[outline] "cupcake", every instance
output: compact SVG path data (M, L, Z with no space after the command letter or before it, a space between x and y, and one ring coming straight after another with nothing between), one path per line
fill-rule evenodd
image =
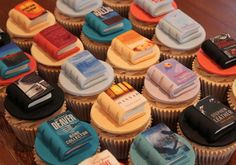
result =
M178 9L174 11L168 14L164 17L163 18L157 26L155 30L155 34L153 37L153 41L160 47L161 55L161 61L166 59L173 58L174 58L181 63L191 69L192 63L202 43L205 39L206 35L206 33L202 26L190 17L180 10Z
M12 9L9 12L9 17L7 21L6 26L7 30L13 41L14 42L20 47L24 50L29 52L31 45L32 47L33 40L33 36L34 36L39 32L47 27L52 25L55 23L55 19L52 13L51 13L45 9L35 2L26 0L18 4Z
M102 164L107 165L105 164L110 165L122 165L122 164L118 162L118 160L107 150L102 151L101 153L97 153L97 154L85 160L78 164L81 165L104 165Z
M228 93L227 97L228 96L227 98L228 102L228 103L233 110L236 110L236 80L234 80L234 82Z
M82 27L85 21L85 15L94 10L102 6L102 0L57 0L56 3L56 7L54 11L54 14L57 21L59 23L63 26L69 31L78 36L80 33L82 29Z
M130 148L129 156L129 160L130 164L135 165L165 165L169 164L182 165L184 164L189 165L195 165L195 154L192 147L187 140L177 134L172 132L165 124L161 123L153 127L152 127L144 132L139 134L134 140Z
M233 82L236 78L236 57L234 54L234 50L233 46L236 42L227 34L221 34L205 41L202 45L202 50L199 51L196 58L193 63L192 69L198 76L201 82L201 90L204 97L209 95L213 96L222 102L226 102L227 98L227 93L228 89L232 86Z
M177 129L176 128L177 121L181 112L187 107L199 101L200 97L200 82L195 73L174 59L168 59L156 65L151 66L148 70L144 82L143 94L146 98L151 106L153 122L154 124L162 122L169 126L173 130Z
M103 92L98 96L97 100L92 107L91 112L91 123L98 133L101 145L104 149L108 149L117 159L127 159L130 146L134 138L141 132L145 130L150 127L151 123L151 117L150 108L146 101L146 99L131 86L127 82L123 82L114 85L104 92Z
M236 112L232 110L220 102L216 99L210 96L208 96L200 101L194 106L187 107L180 116L179 120L178 133L184 137L186 137L191 144L197 156L196 164L203 165L222 165L227 164L236 149Z
M7 95L4 102L5 108L6 108L5 117L6 120L9 124L17 138L24 144L33 147L36 133L38 126L42 123L52 118L65 111L66 107L64 101L64 96L63 92L60 88L55 85L52 86L35 73L32 73L28 75L9 85L6 90Z
M23 77L35 71L36 69L36 62L33 58L33 57L26 53L21 50L17 45L13 43L10 43L0 47L0 97L0 115L2 115L4 111L4 107L3 103L6 95L6 87L10 84ZM5 41L1 42L4 43Z
M127 18L128 16L128 14L130 6L133 1L134 0L103 0L103 2L105 6L109 6L110 7L116 11L122 16Z
M82 30L81 37L80 37L86 49L90 51L93 54L99 59L101 60L105 60L106 59L107 51L111 43L112 39L121 34L131 29L133 29L129 20L122 17L119 14L109 7L106 7L102 6L102 7L86 15L85 19L85 23L83 26Z
M46 80L52 83L57 83L59 74L60 73L61 65L66 61L69 56L73 56L84 49L82 44L80 40L60 25L59 24L55 24L38 33L34 38L34 42L31 51L32 56L35 58L38 63L38 71L41 76Z
M148 39L142 36L136 32L132 30L129 31L124 33L118 36L112 40L112 43L107 53L107 62L113 66L115 74L115 81L118 82L126 81L132 85L136 90L141 91L143 84L145 75L148 68L158 62L160 53L159 48L155 45Z
M134 30L146 37L150 39L151 39L153 35L155 32L155 28L156 26L159 22L161 18L163 18L164 15L177 8L177 7L176 3L172 0L159 1L147 0L134 0L134 3L131 4L129 14L129 18L132 23L133 27Z
M65 98L67 103L67 107L81 120L90 122L90 111L93 104L96 100L98 95L111 86L114 80L114 71L110 65L102 61L96 59L89 51L86 50L70 58L62 65L62 69L59 78L59 85L65 93Z
M96 131L92 128L90 124L78 120L71 112L67 111L45 122L40 125L36 135L35 144L34 146L35 148L34 158L37 165L44 165L48 164L59 165L64 165L66 164L71 165L77 164L86 159L94 155L99 149L99 140Z

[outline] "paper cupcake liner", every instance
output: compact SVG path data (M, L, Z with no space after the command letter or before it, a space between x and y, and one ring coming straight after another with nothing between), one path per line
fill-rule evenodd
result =
M65 97L67 104L67 108L78 118L83 121L90 122L91 118L90 120L90 114L91 108L94 103L96 99L94 99L96 98L92 99L85 100L81 99L75 97L77 96L73 96L66 94Z
M203 76L197 72L196 68L196 64L197 60L195 59L193 62L192 69L197 75L199 77L201 85L201 89L202 97L205 97L210 95L218 99L222 102L226 102L227 100L227 92L231 84L232 83L228 83L222 82L220 83L212 81Z
M38 165L48 165L42 160L41 159L37 154L34 148L33 153L34 162ZM97 150L97 153L101 152L101 147L99 146Z
M29 53L32 52L30 50L33 43L33 40L31 39L26 39L16 38L12 38L12 41L23 50Z
M52 67L43 65L38 63L37 66L39 75L47 81L51 83L56 84L58 82L58 78L60 73L60 67Z
M131 2L123 2L123 0L114 1L108 0L103 0L103 2L105 6L109 6L110 7L116 11L122 16L127 18L128 16L129 9L130 5L132 2L132 0L129 0ZM127 1L129 1L127 0L125 0Z
M35 139L38 126L44 122L66 111L66 103L64 103L62 107L56 112L50 116L46 118L40 120L34 121L25 121L28 122L27 127L26 124L23 126L21 125L24 124L25 120L20 120L12 116L6 111L5 114L5 118L9 124L17 138L24 144L28 146L33 147ZM17 123L13 123L15 122L13 120L18 121ZM33 123L36 122L38 123Z
M78 36L81 34L82 28L83 25L85 21L84 22L84 18L78 18L78 21L73 21L69 19L72 19L66 16L61 13L60 12L58 9L55 9L54 12L55 17L58 23L62 25L64 27L69 31L75 35Z
M173 58L175 59L185 66L191 69L192 69L192 64L196 56L198 50L197 48L195 52L194 50L189 52L178 50L174 50L174 52L172 50L171 54L164 51L167 50L171 50L171 48L169 48L164 45L158 41L155 35L155 33L152 38L152 41L158 46L159 46L161 52L160 61L164 61L164 60ZM177 53L174 53L175 51Z
M142 25L142 22L140 22L134 18L130 12L129 13L128 17L130 21L132 24L134 30L140 34L150 39L151 39L154 34L155 34L155 30L156 24L143 25L145 24L143 23Z
M232 88L230 88L227 94L227 100L230 107L231 108L234 110L236 110L236 98L233 93L232 90Z
M201 94L200 93L194 98L188 101L183 103L177 104L171 106L168 104L164 104L153 101L147 94L144 89L142 92L143 96L147 99L149 103L151 108L152 116L153 121L152 124L155 125L159 123L165 123L171 130L176 131L177 121L178 123L179 116L183 110L189 106L190 106L199 102Z
M118 159L127 159L130 148L131 145L135 137L140 133L150 128L152 121L151 117L150 119L145 127L135 134L129 135L118 136L107 133L104 133L103 131L96 127L92 120L91 121L92 126L95 128L98 134L100 141L100 142L102 149L107 149Z
M120 74L115 72L115 83L117 83L125 81L127 82L134 87L137 91L141 92L144 84L145 75L135 76L133 76L125 74Z
M80 37L83 44L85 48L86 49L88 50L98 59L105 61L107 56L107 52L110 45L110 43L100 43L93 41L92 41L86 37L82 32Z
M227 164L231 157L234 153L236 149L236 142L226 146L222 147L208 147L199 145L189 140L188 140L192 146L196 154L196 164L201 165L222 165ZM177 133L187 139L184 135L178 123L177 129Z

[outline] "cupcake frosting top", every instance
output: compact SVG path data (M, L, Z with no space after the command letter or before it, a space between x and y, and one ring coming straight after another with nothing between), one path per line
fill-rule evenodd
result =
M75 164L79 163L85 159L96 153L99 145L98 137L94 129L88 124L84 122L79 121L71 112L67 111L65 112L46 122L45 122L39 127L36 138L35 147L37 153L44 162L51 164ZM50 158L49 155L54 155Z
M132 163L137 164L144 164L142 165L154 164L165 165L171 163L178 165L185 164L194 164L195 160L195 155L193 149L189 143L184 139L170 130L165 124L161 123L153 127L138 135L131 146L130 151L130 157L132 161Z
M57 0L56 5L57 9L62 13L67 16L72 17L83 17L87 14L96 9L102 6L102 0L85 0Z
M122 69L134 71L135 70L142 70L147 68L151 65L156 63L158 61L160 52L159 51L158 47L149 40L136 32L132 30L129 31L124 33L118 36L112 40L112 42L111 46L108 51L108 55L107 57L109 62L115 67Z
M194 97L199 93L200 89L200 84L196 74L186 67L174 59L168 59L156 65L154 65L148 69L146 77L144 87L148 94L157 101L159 101L163 103L170 103L183 102L193 98Z
M99 94L101 92L109 87L112 83L114 79L114 75L113 70L109 65L95 58L89 51L86 50L70 58L62 65L62 70L59 76L59 83L66 93L67 93L78 96L91 96Z
M24 2L20 3L10 10L9 14L9 18L7 22L7 28L9 32L13 35L17 37L31 37L44 28L51 25L55 23L55 20L53 15L34 1L22 1Z

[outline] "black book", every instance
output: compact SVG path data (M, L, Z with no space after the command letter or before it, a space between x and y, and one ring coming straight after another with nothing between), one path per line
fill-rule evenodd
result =
M51 93L54 88L39 76L35 73L31 73L8 86L6 91L8 95L9 98L15 103L21 107L25 110L28 111L36 109L41 106L45 105L47 103L52 100L52 93Z
M236 40L232 39L229 34L221 34L219 35L214 37L203 42L202 47L203 51L212 59L219 65L223 68L228 68L233 66L236 65Z
M236 112L226 106L216 99L210 96L208 96L201 100L200 100L196 106L191 106L186 109L185 114L187 121L191 126L191 127L195 129L209 142L214 142L216 141L224 135L236 128Z
M0 47L5 45L9 43L10 43L10 38L8 34L6 33L0 28Z

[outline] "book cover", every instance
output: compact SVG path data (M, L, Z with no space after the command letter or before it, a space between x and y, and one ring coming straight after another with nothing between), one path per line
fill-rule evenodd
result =
M190 148L179 140L176 134L169 129L166 125L161 123L153 127L142 133L142 134L146 139L148 142L152 144L152 145L163 158L167 161L167 165L174 164L179 161L182 160L187 157L187 155L190 150Z
M216 99L210 96L209 96L207 97L206 97L197 103L195 107L197 109L206 117L211 121L212 121L218 126L218 130L216 130L215 134L216 134L221 131L221 130L231 126L231 125L235 124L236 120L236 112L226 106Z
M95 16L96 16L105 24L109 26L116 24L121 22L124 18L122 17L115 11L109 7L106 7L102 6L102 7L92 12Z
M16 66L22 64L26 62L29 62L29 58L25 55L25 53L21 51L22 52L13 53L15 54L10 54L2 58L0 58L0 62L1 60L8 68Z
M64 113L59 115L55 118L48 121L47 123L58 136L67 147L71 149L67 150L65 154L67 155L69 154L75 150L77 150L81 148L89 142L89 140L92 136L91 134L81 123L71 112L68 111Z
M97 75L100 75L105 73L106 71L106 69L104 65L97 59L88 51L84 51L80 53L80 54L69 59L69 62L76 67L85 78L97 77Z
M221 34L214 37L210 39L219 49L221 49L222 53L223 51L224 53L229 59L236 58L236 40L232 39L230 35L225 33L226 34Z
M31 20L33 20L39 17L47 12L44 8L35 2L33 1L27 1L29 0L25 1L19 4L15 7L16 10L23 14Z
M53 90L53 87L44 80L39 76L35 73L32 73L22 78L15 82L15 85L24 92L27 97L32 100L36 100L44 96L49 93Z

